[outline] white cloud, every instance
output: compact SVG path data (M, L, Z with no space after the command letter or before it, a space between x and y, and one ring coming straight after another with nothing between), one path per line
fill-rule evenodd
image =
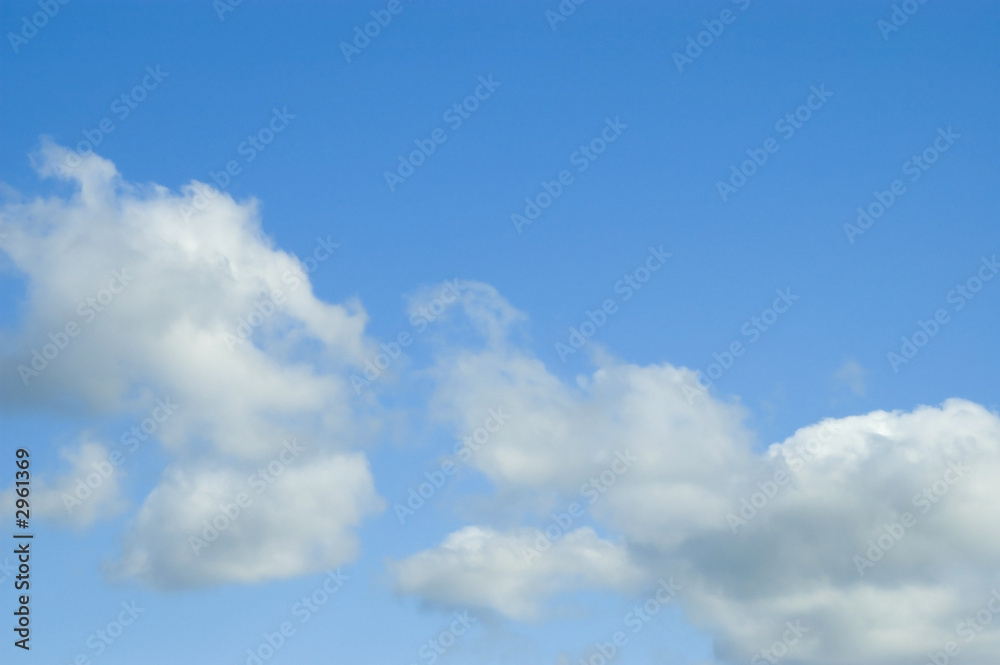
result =
M359 304L333 305L315 298L303 267L295 257L276 249L262 232L255 202L239 204L223 193L198 207L195 198L205 185L191 184L179 196L158 185L134 185L123 180L110 162L90 155L70 175L78 190L70 199L55 197L5 205L0 211L0 229L9 234L2 248L28 280L28 302L19 330L4 332L4 370L0 375L0 390L7 404L30 403L52 406L62 400L80 401L101 412L149 410L153 402L136 403L135 391L170 396L183 407L158 433L166 444L179 447L200 437L224 453L249 457L265 457L292 429L316 433L332 444L352 436L355 425L348 404L349 385L336 369L361 358L368 343L362 334L367 317ZM248 341L230 348L238 326L277 290L285 297ZM41 174L55 174L66 150L46 143L37 159ZM65 347L40 370L42 359L32 368L33 351L61 341ZM320 342L324 354L309 364L297 355L306 341ZM67 323L77 326L76 336L64 335Z
M355 558L359 547L353 529L359 525L363 517L384 507L375 493L370 471L363 455L350 454L290 463L275 476L232 469L169 469L160 485L148 496L126 538L122 560L111 568L112 575L135 577L157 587L181 588L228 582L251 583L300 575L336 567Z
M909 663L956 640L967 665L991 664L1000 648L1000 619L977 629L967 643L956 627L984 608L999 584L1000 536L993 527L1000 517L1000 417L964 399L906 412L877 412L810 425L758 454L741 406L706 395L688 399L694 373L668 364L638 367L595 352L595 371L573 383L562 380L511 340L524 318L489 285L469 283L429 336L442 348L428 375L436 382L429 413L461 434L480 426L490 408L503 407L511 416L471 460L503 497L526 497L522 527L496 527L486 518L451 534L439 545L392 564L397 590L438 604L486 607L518 619L542 618L560 594L590 588L627 592L644 579L673 576L684 587L679 599L694 622L715 634L717 655L729 661L746 661L780 638L788 621L801 621L809 630L789 651L788 661L806 664ZM297 259L274 248L261 231L255 207L218 194L198 211L195 184L176 194L156 185L136 186L123 181L109 162L90 156L73 172L74 195L7 204L0 209L3 250L28 282L21 325L3 332L0 395L6 408L85 405L98 414L148 413L158 394L180 405L156 433L178 459L144 501L124 537L124 552L111 571L163 588L284 578L338 565L356 556L359 521L381 507L364 455L350 451L378 426L354 404L347 376L374 348L364 334L366 316L358 303L330 304L317 299ZM589 511L532 564L518 550L538 535L531 525L575 499ZM280 453L282 441L294 434L308 450L259 495L248 481L255 465ZM108 451L87 443L69 457L74 471L40 488L38 510L56 515L55 497ZM247 342L229 350L224 336L278 288L286 297ZM209 546L196 552L191 540L245 489L252 500ZM116 475L72 519L83 526L120 509ZM637 461L590 501L585 485L605 472L622 450ZM905 519L913 521L872 566L859 566L856 559ZM37 376L17 371L50 342L55 353ZM46 144L38 160L39 172L52 175L65 150ZM864 390L857 367L839 373L856 390ZM78 305L109 290L101 312ZM756 506L731 530L744 499ZM71 321L80 329L72 339L59 337Z
M939 408L922 407L910 412L877 412L833 421L834 434L810 456L802 454L809 439L815 440L820 426L805 428L770 449L765 457L774 470L785 470L791 479L736 536L727 531L701 534L664 556L685 566L690 584L690 605L701 620L717 626L724 656L746 658L779 634L784 621L799 618L813 629L794 654L805 663L907 662L956 639L955 624L979 610L1000 580L995 564L1000 556L1000 536L985 527L1000 518L1000 419L980 406L963 400L949 400ZM962 649L965 663L987 663L1000 638L996 630L988 630ZM860 565L854 556L866 557L871 544L887 533L886 524L899 535L872 566ZM899 530L904 512L913 516L914 526Z
M14 197L0 208L0 232L7 234L1 249L27 284L19 326L0 332L0 398L6 408L33 408L69 414L147 416L163 396L178 406L167 418L157 420L156 436L178 460L147 497L125 536L123 558L112 570L161 587L254 581L296 575L345 562L358 550L354 530L364 515L380 507L364 456L346 452L367 443L379 424L357 405L347 378L374 346L363 333L367 318L359 303L329 304L314 295L305 263L275 247L262 231L255 201L240 203L197 182L182 188L179 194L155 184L139 185L124 181L111 162L92 155L68 172L62 166L68 151L47 141L33 160L40 174L67 181L73 191L27 201ZM217 543L195 558L186 538L212 510L246 479L248 466L275 456L287 437L297 437L309 452ZM111 483L105 485L100 499L91 498L76 520L83 526L114 505ZM319 240L314 257L330 256L332 237ZM86 448L77 462L85 468L98 450Z
M398 593L418 595L430 602L443 605L492 609L512 619L531 620L539 617L546 602L555 595L585 588L596 588L623 591L635 590L644 577L642 570L630 563L623 547L604 541L589 526L573 530L538 551L539 534L530 528L504 534L493 529L470 526L449 535L439 547L421 552L403 561L390 563Z
M999 583L1000 537L992 527L1000 517L1000 418L977 404L958 399L908 412L877 412L813 424L758 454L737 405L722 403L709 394L688 402L682 385L695 385L691 371L669 365L636 367L596 354L597 371L572 385L551 374L540 362L501 337L494 335L480 351L442 350L435 370L439 385L434 397L435 413L460 433L476 423L487 406L502 404L514 415L472 462L495 484L498 498L517 490L534 495L537 510L523 519L534 524L556 495L571 500L582 482L618 449L627 445L639 461L589 508L589 517L625 541L611 544L621 576L640 567L650 576L674 576L684 588L680 600L695 624L715 634L717 655L727 662L745 662L781 638L789 621L799 621L809 630L789 649L788 662L811 664L909 663L944 648L949 639L961 644L963 661L973 665L993 663L1000 640L1000 616L967 643L956 632L957 624L983 608ZM485 522L450 535L441 546L406 559L394 568L400 589L439 602L478 603L515 617L548 595L536 572L498 564L496 555L471 556L465 550L493 552L481 542L509 542L513 535L497 536ZM859 573L857 560L889 527L895 531L907 511L914 522L874 565ZM739 514L743 498L757 504L734 535L727 514ZM448 582L443 571L460 569L459 582Z
M452 424L457 433L478 428L487 409L501 405L513 415L477 454L472 463L501 487L575 494L591 478L605 470L619 450L627 449L641 461L595 505L600 515L615 515L616 524L639 542L677 543L692 529L712 527L727 504L727 487L752 476L755 468L763 463L750 453L751 435L742 427L743 407L699 396L692 400L684 388L697 385L693 371L668 365L639 367L598 355L599 368L589 377L581 377L571 386L551 374L540 361L513 347L496 332L504 321L517 320L508 313L509 305L493 292L480 289L474 317L482 319L491 308L498 314L490 336L492 340L483 351L444 350L433 371L439 383L433 398L433 412L438 419Z

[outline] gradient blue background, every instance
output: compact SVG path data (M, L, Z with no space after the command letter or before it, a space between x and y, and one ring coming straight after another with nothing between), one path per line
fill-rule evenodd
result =
M107 116L117 125L97 149L129 180L179 187L239 158L245 169L226 190L238 199L260 199L265 232L282 248L305 256L321 234L342 243L338 255L311 276L318 295L332 301L358 295L371 317L370 335L386 340L407 329L404 300L420 286L456 277L489 282L529 317L530 345L550 368L568 378L591 368L584 353L562 364L553 345L613 293L613 284L643 261L649 245L661 245L674 256L593 338L614 354L636 364L668 362L702 370L739 335L740 326L771 303L775 289L789 287L802 298L713 387L744 402L762 447L824 417L935 404L955 395L998 409L997 310L1000 282L991 283L910 363L894 374L885 356L944 302L948 291L974 274L982 257L1000 251L997 178L1000 3L930 1L886 41L875 24L890 15L892 2L752 3L745 12L732 3L586 2L554 31L543 14L558 2L410 2L349 64L338 47L385 2L243 2L221 22L209 0L199 2L69 3L18 53L0 43L0 180L30 197L65 188L37 178L27 159L44 134L72 146ZM290 604L319 584L321 576L263 585L166 594L104 582L99 568L116 554L123 518L80 533L38 529L33 662L71 663L91 633L113 619L120 601L135 598L147 612L96 663L244 663L246 651L287 617ZM432 544L460 524L445 493L403 528L389 511L362 527L362 560L344 568L351 582L270 663L417 663L419 646L447 625L447 615L421 609L387 591L382 556L400 557ZM452 662L554 662L560 650L574 654L620 627L626 603L588 594L587 613L529 627L481 616L488 628L453 652ZM129 423L99 423L73 416L6 411L0 424L4 451L26 444L39 453L39 471L58 469L54 451L83 427L99 426L116 439ZM842 226L901 174L901 165L950 125L962 138L863 236L848 244ZM608 116L630 127L532 226L517 234L509 217L569 164L569 154L598 134ZM804 102L811 86L823 84L835 95L727 202L720 201L715 184L774 132L774 122ZM442 113L490 74L503 85L406 182L389 192L383 174L442 122ZM676 616L659 619L633 640L621 662L694 663L711 657L711 641ZM386 442L371 453L378 490L392 505L450 443L429 432L423 441ZM728 7L738 18L681 74L670 55ZM243 163L236 146L284 106L297 117L252 164ZM156 64L171 75L122 122L109 108ZM5 327L16 327L24 283L6 269L0 283L0 313ZM153 482L167 459L151 445L129 460L139 502L143 479ZM4 36L38 7L32 2L7 1L0 8ZM856 394L833 376L850 359L866 369L864 394ZM3 608L14 602L11 581L0 582ZM428 350L418 339L411 352L418 363Z

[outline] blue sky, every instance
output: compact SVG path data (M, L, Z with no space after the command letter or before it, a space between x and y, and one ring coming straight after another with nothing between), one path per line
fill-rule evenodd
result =
M798 501L753 524L768 545L722 545L804 561L823 548L794 524L817 524L861 547L897 507L888 497L936 477L956 444L980 463L978 479L987 482L999 445L996 340L998 6L990 3L902 3L915 10L896 31L884 28L900 3L561 3L576 9L554 23L560 3L242 3L220 14L221 1L87 5L70 1L38 29L21 34L38 2L8 2L0 10L7 42L0 48L0 317L3 337L3 454L30 448L37 478L32 653L15 656L44 663L247 662L246 652L291 620L296 630L268 662L427 663L419 649L466 610L479 621L440 661L454 663L577 662L671 575L682 587L666 611L633 636L614 659L624 663L744 663L800 615L813 629L785 663L855 662L823 646L856 638L830 607L850 607L867 579L812 587L841 573L817 566L796 568L798 584L748 554L743 583L698 514L739 498L777 463L771 443L791 448L833 418L841 429ZM272 521L251 516L226 546L240 552L241 573L171 558L157 525L197 524L218 492L239 491L244 477L279 454L282 439L309 441L295 486L260 494ZM623 444L640 449L642 475L626 472L527 576L473 556L547 525L579 496L576 459L601 471ZM910 537L907 561L880 567L877 589L925 588L931 602L958 612L988 598L995 572L956 574L932 553L930 532ZM80 342L27 384L17 369L126 263L138 272ZM489 408L514 404L485 457L459 472L403 525L393 508L482 424ZM86 517L66 514L59 486L118 449L124 460ZM964 483L934 535L960 542L970 570L997 544L962 539L943 525L977 523L965 511L986 489ZM224 335L275 287L296 293L247 343L227 352ZM291 606L338 567L350 578L308 623L298 623ZM914 662L932 649L872 639L856 646L859 662ZM120 436L171 394L182 403L133 453ZM379 345L413 337L386 373L357 394L350 379L378 358ZM87 638L117 618L123 601L146 609L99 655ZM65 177L43 177L90 136L104 162L85 156ZM951 614L909 617L925 637L951 632ZM966 663L985 662L999 638L994 630L966 647ZM399 183L385 178L421 145L435 148ZM526 226L511 217L525 214L526 198L562 191ZM344 56L366 22L392 17L359 52ZM589 320L601 320L585 344L571 355L558 350ZM858 207L887 206L862 234L844 228L858 222ZM418 308L441 298L446 314L417 326ZM716 373L709 391L691 398L694 372ZM193 180L224 190L197 208ZM937 330L907 361L903 338ZM304 266L310 289L290 289L287 270ZM324 503L323 484L341 478L344 495ZM205 492L181 518L170 502ZM734 168L754 172L721 197ZM329 258L308 269L318 247L335 244ZM731 367L709 369L739 342ZM301 547L302 561L287 563L276 553ZM453 279L464 285L453 301L442 285ZM11 579L3 581L5 607L15 601ZM812 602L777 587L816 591ZM860 495L868 515L847 510ZM284 547L280 524L296 522Z

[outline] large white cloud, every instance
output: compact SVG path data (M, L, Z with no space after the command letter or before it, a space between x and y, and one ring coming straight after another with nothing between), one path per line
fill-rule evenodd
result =
M1000 536L992 527L1000 516L1000 417L978 405L958 399L908 412L878 412L808 425L762 453L753 453L753 435L743 427L741 407L707 395L689 401L683 385L696 385L691 371L666 365L638 368L595 353L596 372L569 385L494 330L480 351L442 349L436 368L435 413L461 432L478 423L486 407L505 404L514 415L472 461L496 486L498 499L515 491L535 497L535 509L524 516L525 524L543 527L551 506L580 499L579 485L602 471L619 449L628 448L638 460L592 503L573 528L592 521L625 541L605 542L622 576L641 567L649 578L673 575L684 588L681 600L693 622L715 635L716 654L726 662L746 662L790 636L788 621L805 629L792 643L777 647L787 663L914 663L928 652L961 649L963 662L980 665L996 660L1000 615L988 625L960 626L962 621L987 607L993 588L1000 588ZM398 589L437 601L488 607L516 618L524 607L539 608L552 594L532 567L498 566L496 557L465 554L465 542L506 544L523 536L520 528L497 531L488 522L453 533L439 546L394 564ZM473 319L508 307L496 294L482 290ZM596 542L581 544L564 535L559 550L566 559L583 559ZM462 571L455 579L476 583L476 592L425 571L446 570L450 565ZM871 551L871 566L859 563L881 536L884 552ZM479 543L473 551L493 551Z
M0 207L0 224L7 267L24 280L25 294L16 327L0 332L0 402L8 409L38 409L75 415L147 417L160 404L172 404L169 416L155 419L155 436L177 460L147 497L124 537L123 558L112 570L158 586L187 586L293 576L348 561L358 548L353 530L364 515L380 507L366 460L350 450L367 443L378 425L351 391L348 376L374 348L364 332L367 317L359 303L330 304L315 295L308 275L337 251L332 236L321 236L305 261L276 248L262 231L256 202L239 202L195 181L177 193L155 184L137 185L122 179L111 162L91 154L78 160L63 148L45 141L33 162L41 175L59 180L52 195L31 200L12 199ZM255 464L271 460L293 436L309 451L208 551L194 557L186 538ZM92 522L99 509L117 509L117 484L108 481L75 520L79 526ZM87 467L96 450L85 448L77 466ZM52 492L39 493L40 508L48 505Z
M152 393L169 396L184 407L158 432L165 444L179 446L200 436L225 454L264 456L288 434L289 427L349 438L353 431L346 379L331 370L362 359L367 343L362 332L367 318L359 304L336 305L323 302L313 295L306 269L297 258L275 248L261 230L255 202L238 203L195 182L177 195L158 185L134 185L123 180L109 162L91 154L69 172L59 166L68 158L64 148L46 143L36 159L41 173L69 180L76 190L73 195L6 204L0 211L0 232L8 234L2 248L28 283L28 299L19 329L5 332L0 387L6 404L54 404L60 399L79 400L100 411L149 410ZM323 354L308 364L295 354L303 342L313 340L322 344ZM237 334L239 323L263 320L246 343ZM47 344L52 359L34 357L33 350L44 355ZM76 335L66 335L67 324L75 326Z
M921 407L911 412L875 412L804 428L766 453L770 473L734 499L733 511L755 493L774 492L753 517L746 524L697 535L664 558L683 568L691 589L690 604L696 617L720 633L719 652L732 659L747 658L779 637L785 620L799 619L812 630L792 654L804 663L908 663L928 652L943 651L950 640L961 648L963 663L993 663L1000 637L993 620L969 642L955 632L959 623L983 609L1000 583L1000 536L988 526L1000 518L1000 418L978 405L953 398L938 408ZM779 488L768 484L781 471L790 481Z
M595 371L572 382L562 380L513 340L524 317L488 285L467 282L428 337L441 345L435 365L423 375L434 383L429 416L460 434L479 428L490 409L503 408L510 416L469 461L495 486L497 501L515 496L525 515L491 507L433 547L391 564L397 590L439 604L490 608L515 619L543 618L560 594L591 587L628 593L643 581L673 576L683 588L679 598L693 622L714 634L718 658L743 663L784 638L789 621L805 627L783 660L802 664L910 663L950 649L970 665L991 664L1000 648L1000 590L998 517L1000 509L1000 417L978 405L958 399L908 412L880 412L814 423L760 453L743 423L743 408L709 394L692 398L693 372L667 364L638 367L595 352ZM162 588L286 577L337 565L356 556L358 522L381 507L365 457L351 450L378 426L362 409L372 396L355 399L348 378L375 349L364 333L366 316L358 303L328 304L314 296L303 263L272 246L261 230L255 207L193 184L177 194L158 186L127 184L107 161L91 156L67 174L56 167L68 153L46 144L36 161L41 174L67 178L74 192L0 207L1 248L28 285L18 327L1 333L0 395L5 407L145 415L164 396L180 406L155 432L176 459L130 521L122 557L110 570ZM86 444L71 460L75 471L40 488L40 507L55 515L54 495L108 451ZM258 495L249 474L276 456L291 436L306 450L283 466L281 476ZM77 521L84 525L121 509L117 475ZM253 500L204 548L195 540L243 491ZM574 502L582 508L535 558L523 555ZM264 311L250 341L236 344L231 336L255 309ZM262 304L279 289L283 299L273 310Z

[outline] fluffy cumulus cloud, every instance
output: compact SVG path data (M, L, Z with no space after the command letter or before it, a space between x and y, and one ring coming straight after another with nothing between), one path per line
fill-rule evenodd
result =
M332 568L357 556L358 545L353 530L366 514L381 508L365 458L358 453L300 461L290 452L249 474L233 468L187 470L173 467L166 472L164 480L145 501L126 540L123 559L111 569L115 575L136 577L158 587L179 588L222 582L252 583Z
M732 659L750 656L781 638L785 620L799 620L811 630L788 652L807 663L911 662L929 652L945 652L950 641L961 650L964 662L985 663L994 659L1000 639L991 614L1000 614L1000 602L990 599L1000 580L995 563L1000 555L1000 537L988 526L1000 518L1000 418L978 405L953 398L937 408L921 407L911 412L875 412L806 427L767 451L768 472L734 500L729 529L694 536L676 552L665 552L693 583L691 606L696 616L720 632L719 652ZM994 609L969 622L992 601Z
M25 281L25 295L16 327L0 332L0 401L9 409L45 409L71 414L130 416L143 422L143 437L152 432L180 462L148 496L132 523L119 572L134 574L154 585L260 580L263 566L271 566L275 576L288 576L347 561L356 547L351 531L363 514L376 507L368 464L349 450L367 441L374 424L359 408L347 378L372 348L364 334L367 316L357 301L331 305L315 296L308 276L337 250L332 237L319 237L308 263L278 249L262 231L255 201L239 202L196 181L174 192L156 184L132 184L120 176L112 163L94 155L79 158L46 141L33 161L40 175L58 180L52 195L26 201L14 196L0 208L0 223L6 267ZM213 552L193 558L171 539L195 527L247 466L273 458L292 435L308 449L289 476L300 481L294 486L278 485L212 549L239 551L232 570L225 570ZM304 554L279 558L271 541L257 541L293 502L297 519L318 525L293 531ZM319 480L323 476L345 480L333 489ZM94 450L81 451L84 467ZM104 504L90 499L87 512ZM162 404L174 405L165 417ZM221 483L217 493L208 480Z
M194 182L177 195L157 185L135 185L122 180L111 163L92 155L71 171L59 167L68 158L65 149L46 143L37 159L40 173L68 179L77 191L69 198L54 197L10 204L2 208L3 250L28 282L29 301L20 328L4 335L5 358L0 387L8 404L66 399L79 400L98 410L113 411L152 394L167 395L183 406L159 434L168 445L180 445L201 435L223 452L249 456L265 454L284 438L287 425L349 436L352 427L345 397L349 388L343 377L298 360L295 350L310 341L323 344L323 365L334 369L363 356L365 315L359 304L326 304L313 295L305 268L297 258L277 249L262 232L255 202L240 203Z
M560 593L587 588L597 588L624 591L635 590L644 576L643 572L630 562L625 548L603 540L589 527L575 529L538 551L538 535L528 528L512 533L502 533L492 529L470 526L449 535L440 547L419 553L404 561L389 564L397 580L397 590L402 593L419 595L431 603L492 608L509 617L525 620L537 619L541 614L543 602Z
M567 593L592 589L634 594L656 579L675 579L682 589L677 598L692 622L713 635L719 662L898 665L960 656L967 665L991 664L1000 650L1000 533L1000 417L976 404L957 399L908 411L878 412L809 424L781 442L761 448L745 425L743 407L699 390L694 372L667 364L636 367L596 350L593 371L568 382L552 372L518 340L525 317L486 284L458 281L414 298L410 319L438 351L431 367L413 374L433 389L426 405L430 420L462 434L484 433L455 457L493 484L493 502L466 502L463 515L480 515L430 548L390 563L396 590L441 605L488 609L517 620L543 620ZM308 267L264 236L254 202L241 203L195 182L174 193L160 186L128 184L110 163L93 155L66 169L67 151L46 143L35 161L39 172L69 184L49 197L0 206L0 230L7 267L24 277L25 295L16 327L0 332L0 394L4 407L130 417L165 446L172 462L128 521L121 557L108 572L165 588L256 582L334 567L358 555L358 523L381 508L367 460L356 448L378 430L370 413L377 390L355 397L350 380L379 349L365 334L366 315L358 303L328 304L312 293ZM124 510L117 469L70 515L61 498L99 468L110 450L87 439L66 457L71 469L37 483L37 511L81 527ZM330 257L332 238L320 238L315 258Z
M504 404L512 416L469 461L496 485L498 499L520 491L536 498L523 527L498 531L486 523L449 534L441 545L394 564L397 590L433 600L494 610L511 617L533 616L558 589L561 576L587 568L561 563L587 561L602 569L599 580L580 573L573 588L615 586L607 581L672 576L684 587L679 597L693 623L712 633L720 662L768 662L768 657L809 664L913 663L931 653L961 653L964 662L976 665L994 662L1000 639L1000 587L1000 537L992 527L1000 516L1000 417L978 405L958 399L908 412L881 412L815 423L757 454L740 407L706 394L689 398L696 379L690 371L668 365L635 367L595 353L596 371L570 384L551 374L540 361L511 344L508 306L496 293L484 288L468 318L474 322L496 311L483 347L474 351L443 348L437 361L434 412L463 432L480 423L487 408ZM522 566L512 552L520 544L541 551L540 542L549 548L533 565ZM551 507L575 505L584 510L561 529ZM616 540L601 540L586 527L593 522ZM613 460L627 450L631 466Z

